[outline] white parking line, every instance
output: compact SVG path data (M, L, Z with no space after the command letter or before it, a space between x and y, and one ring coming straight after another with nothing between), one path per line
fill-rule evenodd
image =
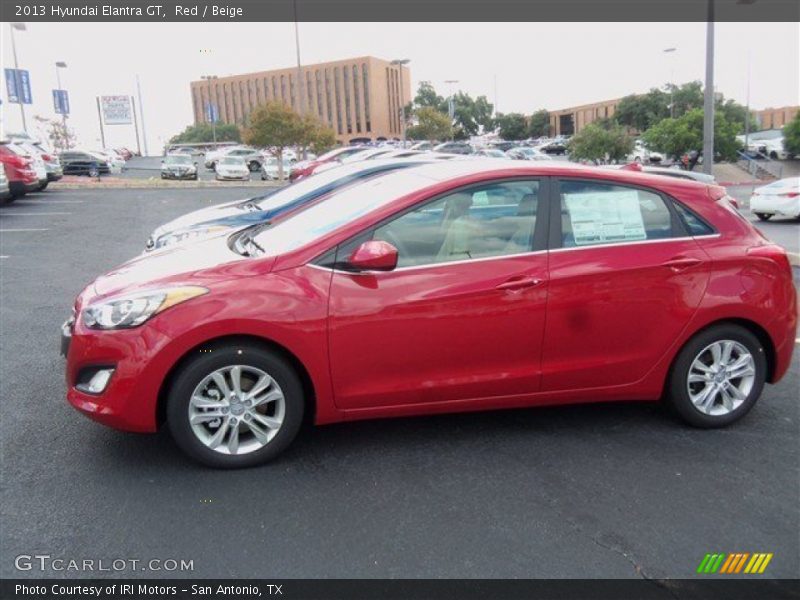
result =
M5 233L26 232L38 232L47 231L50 229L44 228L21 228L19 229L0 229L0 233Z
M10 257L7 255L0 255L0 259L6 259Z
M69 215L73 213L67 212L52 212L30 213L23 213L5 212L0 213L5 216L46 216L65 215Z
M56 204L69 204L84 203L84 200L23 200L19 201L15 201L14 205L33 205Z

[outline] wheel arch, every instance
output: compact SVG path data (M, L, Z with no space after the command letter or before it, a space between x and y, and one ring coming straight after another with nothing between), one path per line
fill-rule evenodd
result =
M207 349L230 344L248 344L257 346L276 353L289 363L300 378L304 393L305 409L304 420L309 423L313 422L317 411L315 386L308 370L299 358L286 347L270 339L256 335L234 334L211 338L200 343L187 350L170 368L159 387L156 406L156 424L158 428L166 422L166 412L167 396L176 376L180 371L193 357L200 349Z
M714 327L728 324L737 325L747 330L755 336L763 346L767 363L767 372L766 381L773 384L777 362L776 349L772 339L767 331L760 325L754 321L746 318L736 317L729 317L720 319L707 323L696 331L684 341L675 353L671 360L669 368L666 373L662 388L662 396L666 393L667 387L675 365L683 349L697 336Z

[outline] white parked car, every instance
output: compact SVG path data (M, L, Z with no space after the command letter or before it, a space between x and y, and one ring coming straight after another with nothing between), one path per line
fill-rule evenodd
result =
M261 180L279 180L279 162L277 157L273 156L270 156L265 158L261 171ZM288 179L294 163L289 157L283 156L283 175L284 179Z
M251 172L256 172L260 170L265 159L265 155L261 151L247 147L232 147L208 153L205 158L205 165L207 169L215 170L216 165L223 157L229 157L242 158L245 162Z
M796 218L800 218L800 177L791 177L779 180L755 189L750 199L750 211L763 221L767 221L774 216L780 216Z
M634 143L634 147L633 152L629 155L628 160L644 164L651 163L659 163L663 160L663 156L660 152L649 150L641 140L636 140Z
M216 180L250 180L250 170L244 158L240 156L223 156L215 163Z
M99 160L107 162L109 167L109 172L112 174L117 174L121 173L126 163L123 157L114 151L108 150L104 150L102 151L89 151L88 153L98 158Z

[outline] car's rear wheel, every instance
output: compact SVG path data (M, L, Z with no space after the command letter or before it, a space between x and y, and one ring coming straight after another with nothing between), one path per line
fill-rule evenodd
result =
M758 219L762 221L767 221L773 217L773 215L772 214L762 213L755 213Z
M247 343L205 348L179 372L169 392L167 403L167 421L176 443L192 458L206 465L219 468L236 468L253 466L272 460L294 440L303 420L304 406L303 388L295 371L276 353Z
M248 167L251 172L256 172L260 170L261 166L259 162L254 160L249 163Z
M684 420L697 427L709 428L726 426L742 418L753 406L761 394L766 379L767 363L763 346L756 336L743 327L731 323L712 327L692 338L681 351L671 370L667 390L667 400Z
M40 185L37 189L37 191L43 191L48 187L49 183L49 181Z

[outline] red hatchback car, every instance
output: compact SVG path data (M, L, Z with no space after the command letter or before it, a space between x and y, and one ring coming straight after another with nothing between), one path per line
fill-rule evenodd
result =
M641 173L552 165L476 160L432 164L385 175L339 192L271 228L248 230L132 260L98 279L80 294L63 332L69 403L93 419L121 430L152 432L166 422L180 447L197 460L216 467L247 467L273 458L290 444L306 416L320 424L357 419L614 400L667 401L689 424L716 428L737 421L753 407L765 382L776 383L787 371L795 342L796 294L786 253L766 239L732 208L722 188Z

